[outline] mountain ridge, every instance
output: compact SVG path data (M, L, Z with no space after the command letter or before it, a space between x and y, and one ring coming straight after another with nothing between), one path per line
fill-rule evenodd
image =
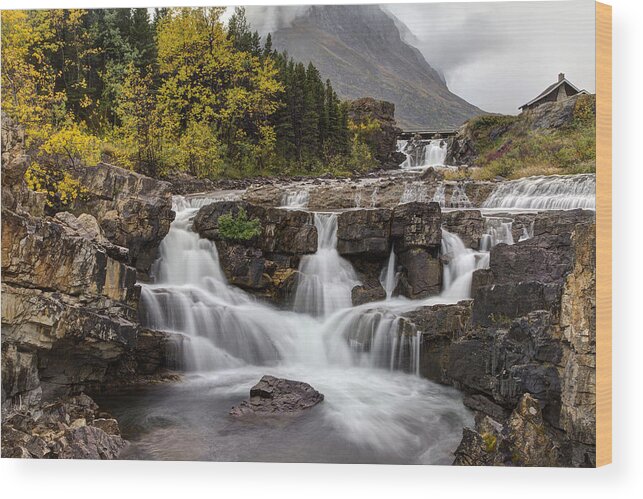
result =
M400 20L376 5L312 5L308 9L298 11L289 23L283 23L272 31L273 48L286 51L296 60L313 62L324 78L329 78L341 99L354 99L367 96L392 102L396 105L396 118L401 127L408 128L424 127L437 128L457 127L468 119L484 112L453 93L447 87L441 74L429 65L419 50L404 40L399 27Z

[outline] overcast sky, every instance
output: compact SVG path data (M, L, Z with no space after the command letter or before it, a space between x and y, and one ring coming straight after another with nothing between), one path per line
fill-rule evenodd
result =
M572 83L591 92L595 92L595 59L594 50L595 3L589 0L552 2L454 3L390 4L385 7L400 19L409 29L412 35L408 41L417 47L432 66L442 71L451 90L475 105L490 112L517 113L517 107L530 100L556 80L559 72L563 72Z
M384 4L383 8L393 14L409 28L404 39L420 50L431 65L443 73L450 90L484 110L491 112L516 114L519 106L529 101L557 79L558 73L563 72L572 83L591 92L595 92L594 49L595 3L591 0L575 0L571 1L523 2ZM259 31L285 24L295 15L306 11L304 7L294 8L247 7L249 17ZM232 9L228 9L226 19Z

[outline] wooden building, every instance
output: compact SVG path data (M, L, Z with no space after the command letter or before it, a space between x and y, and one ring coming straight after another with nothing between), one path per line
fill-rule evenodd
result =
M578 94L587 94L588 91L579 89L565 78L565 73L560 73L558 77L558 81L548 87L539 95L519 108L523 111L536 107L544 103L549 102L561 101Z

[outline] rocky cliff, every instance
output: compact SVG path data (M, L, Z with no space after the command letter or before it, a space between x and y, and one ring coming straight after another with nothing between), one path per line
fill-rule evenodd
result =
M512 245L500 244L492 249L489 269L475 271L473 286L473 300L456 304L427 307L409 313L401 329L403 335L422 332L420 373L430 379L455 386L466 394L465 402L476 414L475 428L465 429L462 442L456 453L456 464L482 465L565 466L593 466L595 462L595 224L593 212L577 210L568 212L546 212L535 217L533 238Z
M20 128L3 118L2 162L3 166L2 228L2 385L3 457L62 457L114 458L124 445L116 422L100 415L96 406L83 392L137 377L137 356L147 355L139 343L137 271L144 278L173 217L169 185L104 163L84 170L77 176L86 194L67 211L52 213L42 196L27 189L23 177L28 161Z

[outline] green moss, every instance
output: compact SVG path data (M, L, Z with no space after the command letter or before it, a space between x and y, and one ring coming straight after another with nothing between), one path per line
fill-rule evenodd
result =
M218 220L218 229L219 235L225 239L234 240L248 240L261 234L261 225L258 219L248 219L246 211L242 208L240 208L236 217L229 213L220 216Z
M496 452L497 448L497 437L490 433L486 432L481 435L485 445L485 449L487 453L491 453Z

